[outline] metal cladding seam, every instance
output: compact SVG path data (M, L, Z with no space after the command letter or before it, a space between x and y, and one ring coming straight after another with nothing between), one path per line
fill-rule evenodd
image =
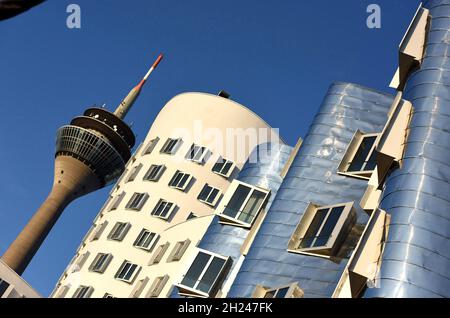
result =
M392 216L377 284L379 288L366 291L365 297L450 297L450 162L450 0L431 0L424 4L430 11L431 18L425 53L420 69L411 74L407 81L404 98L412 102L414 110L410 125L405 154L402 167L392 172L386 181L380 207Z
M369 217L357 207L359 201L367 187L367 181L339 175L337 169L348 145L357 129L367 133L376 133L382 130L387 118L387 114L393 101L393 96L350 83L335 83L330 87L319 111L310 127L309 131L286 176L242 266L227 297L250 297L258 284L272 288L297 282L304 292L306 297L330 297L334 290L347 263L350 250L338 261L287 252L288 243L309 202L324 205L329 205L354 201L358 214L357 226L364 226Z
M256 147L252 152L247 161L239 173L236 179L243 182L251 185L258 186L271 191L266 207L267 210L272 203L279 188L282 182L280 174L291 154L293 148L287 145L268 143L264 143ZM212 221L205 234L197 247L224 256L230 256L233 260L230 272L232 271L241 254L240 250L249 232L249 229L230 225L226 225L219 223L219 218L216 216ZM179 297L177 288L173 288L170 297L176 298Z

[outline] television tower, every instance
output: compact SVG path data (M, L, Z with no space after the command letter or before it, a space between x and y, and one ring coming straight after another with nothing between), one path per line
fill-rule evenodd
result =
M88 108L82 116L75 117L69 124L61 127L57 130L53 186L47 198L18 236L2 256L2 260L18 274L22 274L67 205L77 198L101 188L113 182L123 173L126 163L131 156L131 150L135 143L135 137L131 129L123 120L137 98L142 88L149 76L163 58L160 54L139 84L133 88L113 113L101 108Z

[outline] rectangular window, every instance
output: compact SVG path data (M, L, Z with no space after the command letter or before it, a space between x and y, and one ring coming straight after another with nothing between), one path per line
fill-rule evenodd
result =
M167 275L164 276L156 277L146 296L148 298L154 298L158 297L164 288L169 279L169 276Z
M143 152L143 155L146 155L151 154L157 144L159 140L159 137L157 137L149 141Z
M116 210L125 196L126 193L123 191L113 199L109 208L108 211L111 211Z
M142 292L145 288L150 278L146 277L145 278L138 281L132 291L130 295L131 298L138 298L141 294Z
M181 282L178 286L182 295L197 295L205 297L214 297L231 264L231 258L228 258L202 250L200 250Z
M268 196L269 191L246 184L235 180L230 187L228 191L233 191L231 196L228 200L224 207L224 211L219 215L224 223L230 222L245 226L251 226L256 217L261 210ZM228 199L228 192L226 196Z
M134 264L128 261L124 261L115 276L116 279L130 283L131 283L137 274L140 269L140 267L136 264Z
M158 247L155 251L150 260L148 265L151 265L159 263L162 259L165 253L168 249L171 243L167 242L166 243L159 246Z
M210 151L205 147L199 146L195 144L193 144L189 150L185 157L188 160L193 161L200 164L204 164L208 160L210 153Z
M215 173L227 178L230 176L234 168L234 163L231 161L220 157L213 167L212 170Z
M101 236L103 232L107 226L108 225L108 221L104 221L103 223L96 225L95 226L92 233L90 237L90 241L94 241L99 239Z
M149 169L145 175L143 179L143 180L157 182L165 171L165 166L163 165L151 165Z
M80 270L90 256L90 252L88 251L86 251L86 252L77 256L74 262L74 266L72 268L72 272L76 272Z
M63 286L59 286L57 291L54 297L55 298L64 298L68 292L70 288L69 286L65 285ZM0 279L0 283L1 285L1 281Z
M89 269L90 271L100 273L104 273L104 272L110 263L112 259L112 254L102 253L98 253L91 265Z
M90 297L93 292L93 287L89 286L79 286L75 292L72 298L90 298Z
M189 246L191 241L188 239L184 240L186 241L181 241L177 242L167 260L167 262L170 262L179 261L182 257Z
M135 247L143 249L147 251L151 251L156 243L159 237L156 233L151 232L145 229L143 229L138 236L133 244Z
M143 165L141 164L134 166L131 170L125 182L127 183L128 182L134 181L137 176Z
M260 285L256 286L254 294L253 293L252 298L301 298L305 295L303 291L298 285L298 283L294 283L292 284L283 286L276 288L267 288Z
M125 237L127 233L131 226L131 224L129 223L117 222L111 231L108 237L108 239L118 241L122 241Z
M206 184L203 188L198 196L198 200L212 206L215 206L218 200L220 195L220 191L218 189Z
M186 173L180 172L182 171L177 170L173 177L169 183L169 186L173 188L178 189L184 192L192 179L192 176Z
M379 133L373 134L364 134L358 130L355 134L338 168L339 173L359 178L370 179L372 173L375 169L377 156L376 148L380 135Z
M147 200L149 196L147 193L134 193L130 199L126 206L126 209L138 211L142 209L143 206Z
M318 256L330 257L336 254L352 227L356 222L356 213L353 207L353 202L349 203L339 204L332 206L327 206L323 207L315 205L311 203L307 208L289 243L288 251L308 254L318 254Z
M167 140L161 149L161 151L160 152L164 154L170 154L172 155L176 153L182 142L181 138L176 139L168 138Z
M169 202L162 199L161 198L152 212L151 214L154 216L161 218L165 220L169 219L174 210L176 206L174 203Z

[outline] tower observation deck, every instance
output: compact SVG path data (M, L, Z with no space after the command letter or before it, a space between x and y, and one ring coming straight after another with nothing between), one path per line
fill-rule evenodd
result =
M53 186L47 198L2 257L3 261L18 274L22 274L67 205L77 198L101 188L113 182L123 173L126 163L131 156L131 150L135 143L135 137L131 129L123 120L138 96L149 75L157 66L162 58L161 54L138 85L134 87L120 104L114 113L102 108L90 108L85 111L82 116L75 117L69 124L61 127L57 130Z

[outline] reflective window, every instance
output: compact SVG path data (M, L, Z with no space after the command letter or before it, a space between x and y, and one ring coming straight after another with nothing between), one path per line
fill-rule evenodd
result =
M129 282L133 279L137 271L138 267L139 266L128 261L125 261L119 269L115 277L116 279L124 281Z
M192 179L190 175L186 173L184 173L180 171L176 171L176 172L173 177L169 183L169 185L170 187L178 189L184 191L187 187L191 179Z
M209 154L209 152L207 148L193 144L190 149L186 155L186 159L189 160L202 164L203 164L207 161L207 157Z
M166 142L163 146L160 152L166 154L174 154L178 148L181 143L181 139L180 138L176 139L168 138Z
M352 160L347 170L349 172L367 171L371 171L375 169L376 163L376 159L375 142L378 136L364 136L355 155Z
M147 181L158 181L159 179L162 175L165 169L165 166L163 165L151 165L149 169L145 175L143 179Z
M173 211L175 207L175 204L171 202L166 201L162 199L161 199L156 206L152 213L153 216L156 216L164 219L168 219Z
M212 170L214 172L225 177L229 177L232 171L233 166L234 168L234 163L231 161L224 159L221 157L220 157L213 167Z
M216 201L217 203L218 196L220 191L218 189L206 184L203 188L198 196L198 200L199 200L210 205L215 205Z

